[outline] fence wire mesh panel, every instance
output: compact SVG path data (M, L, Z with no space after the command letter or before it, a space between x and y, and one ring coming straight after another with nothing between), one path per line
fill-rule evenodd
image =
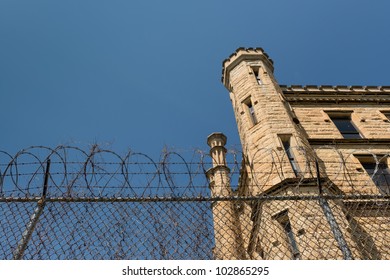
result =
M34 147L22 151L14 156L0 151L0 259L188 259L390 259L390 204L387 167L383 167L384 155L376 160L377 166L370 166L370 173L359 170L360 166L348 156L339 161L334 159L323 164L328 165L326 176L322 166L306 157L304 162L296 162L297 166L307 166L297 175L283 157L270 161L265 157L249 161L234 151L228 151L228 169L215 166L211 177L212 161L206 153L197 151L185 156L181 153L165 151L157 162L143 154L129 152L124 157L93 145L88 152L72 147L60 147L53 149ZM261 165L272 165L273 169L257 169ZM272 179L272 192L266 193Z
M175 199L135 201L130 202L125 199L110 199L103 201L96 199L75 199L51 198L47 201L22 254L21 259L198 259L389 259L390 203L389 198L385 199L376 197L290 197L230 197L207 199L197 199L182 201ZM28 230L39 202L36 198L22 200L16 199L8 199L0 203L2 219L0 259L12 259L20 253L19 248L24 236ZM213 209L218 209L222 205L225 210L213 213ZM232 213L227 210L230 204Z
M38 224L35 229L28 246L23 256L24 259L208 259L212 258L211 252L212 244L212 229L210 213L208 203L170 202L51 202L47 204ZM13 257L8 254L3 257L7 258Z

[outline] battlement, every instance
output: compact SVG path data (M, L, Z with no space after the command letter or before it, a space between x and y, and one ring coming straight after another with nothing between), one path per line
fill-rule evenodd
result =
M390 104L390 86L349 86L309 85L305 86L299 85L292 85L288 86L284 85L279 85L287 101L294 103L311 103L315 102L328 103L335 103L339 104L344 103L359 103Z
M229 84L229 72L236 66L244 60L251 61L255 60L259 60L263 61L272 72L274 70L273 66L273 62L270 58L268 54L261 48L246 48L240 47L232 54L228 58L223 61L222 65L223 67L221 80L224 85L228 88Z
M355 94L377 94L390 93L390 86L358 86L354 85L352 86L338 85L334 86L328 85L280 85L280 87L284 93L288 94L299 93L309 93L313 94L318 93L333 93L338 94L342 93Z

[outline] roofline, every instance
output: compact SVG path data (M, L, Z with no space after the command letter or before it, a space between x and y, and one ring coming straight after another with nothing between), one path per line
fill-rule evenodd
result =
M221 80L227 89L229 89L230 85L229 77L228 73L236 66L244 60L248 60L248 61L260 59L267 65L272 72L274 71L273 63L272 59L270 59L268 54L261 48L246 48L240 47L226 59L222 63L222 75Z
M311 94L320 93L340 93L361 94L377 94L390 93L390 86L359 86L355 85L351 86L339 85L334 86L328 85L280 85L280 87L284 93L290 94L297 93L313 93Z

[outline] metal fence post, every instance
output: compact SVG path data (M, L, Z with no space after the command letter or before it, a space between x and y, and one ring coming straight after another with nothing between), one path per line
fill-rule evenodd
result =
M353 257L349 247L337 222L327 200L323 197L322 198L323 193L319 168L318 162L316 159L315 164L316 164L317 178L317 182L319 190L319 204L321 207L324 213L326 219L339 246L343 254L343 258L347 260L353 260Z
M30 220L26 227L25 231L24 231L16 249L14 252L13 258L14 260L18 260L22 259L25 251L33 233L37 223L44 209L45 205L45 201L47 192L48 182L50 167L50 159L48 159L47 162L45 171L43 188L42 195L37 204L37 206L34 211L30 218Z
M324 212L326 218L334 236L343 254L343 258L347 260L353 260L353 257L349 247L336 220L330 207L327 200L322 197L319 198L319 203Z

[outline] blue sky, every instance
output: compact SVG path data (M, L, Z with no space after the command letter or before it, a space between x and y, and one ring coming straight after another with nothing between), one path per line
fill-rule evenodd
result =
M390 47L390 1L384 1L209 1L157 1L93 0L42 1L0 0L0 124L1 132L0 149L12 153L33 145L57 146L63 144L85 147L96 142L119 153L132 149L156 157L165 145L179 149L206 148L206 136L215 131L224 132L228 137L229 146L239 144L235 121L227 91L220 82L222 61L239 47L263 47L274 61L276 77L280 84L375 85L389 85Z

